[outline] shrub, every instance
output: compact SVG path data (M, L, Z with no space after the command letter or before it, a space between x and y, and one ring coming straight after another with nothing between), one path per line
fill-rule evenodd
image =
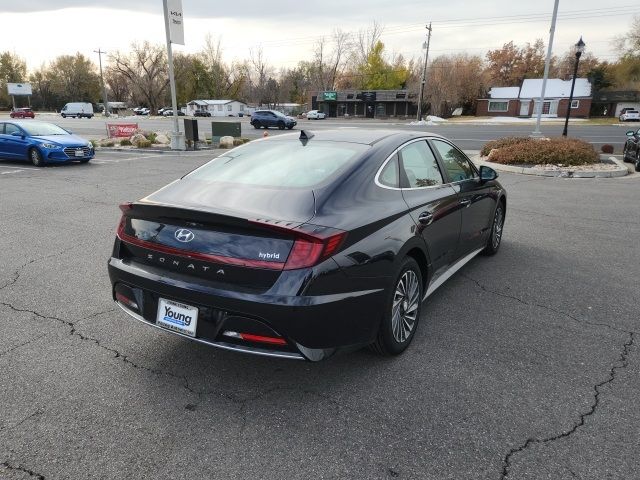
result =
M546 164L553 164L565 166L591 164L599 161L599 156L592 145L582 140L560 137L547 139L529 139L508 145L493 151L489 157L489 161L504 164L527 164L531 165Z
M94 149L99 145L97 141L95 140L90 140L90 142L92 145Z
M148 140L141 140L137 142L137 147L140 148L147 148L151 146L152 144L152 142Z
M505 137L500 139L494 140L488 142L483 146L481 150L480 155L484 157L488 156L491 150L521 143L531 140L527 137Z
M234 140L234 146L237 146L242 145L249 142L250 140L249 138L243 137L235 137Z
M108 141L103 141L101 144L101 146L106 147L113 147L115 144L115 142L110 140L106 140Z
M151 143L155 143L157 136L155 132L144 132L143 134L147 140L151 142Z
M614 152L614 148L613 146L609 144L604 144L606 145L602 145L601 149L602 153L609 154L613 154Z
M125 139L120 140L120 146L130 146L132 145L131 141L127 138L123 138Z

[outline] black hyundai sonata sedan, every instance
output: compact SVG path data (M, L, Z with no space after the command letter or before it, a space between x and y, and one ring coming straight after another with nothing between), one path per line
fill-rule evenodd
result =
M147 324L210 345L231 350L294 359L321 360L341 350L350 350L368 345L380 354L395 355L407 349L417 329L423 300L478 253L495 254L500 246L506 210L506 192L496 180L497 173L486 166L479 169L447 139L427 133L347 129L337 131L301 132L256 141L235 148L141 200L121 205L122 216L108 267L115 301L129 315Z

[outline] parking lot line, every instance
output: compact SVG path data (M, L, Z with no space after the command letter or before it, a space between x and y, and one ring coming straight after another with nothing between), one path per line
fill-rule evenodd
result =
M31 167L17 167L4 165L0 165L0 169L4 169L6 168L10 169L27 170L40 170L39 168Z

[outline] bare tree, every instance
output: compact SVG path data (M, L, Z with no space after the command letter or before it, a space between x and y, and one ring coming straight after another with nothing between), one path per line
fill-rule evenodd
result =
M369 29L361 30L357 33L355 43L355 54L359 64L366 63L367 59L380 40L384 29L383 26L374 21Z
M153 45L146 41L141 44L133 43L131 47L131 53L127 55L117 51L111 58L111 64L109 68L122 75L128 80L131 87L132 97L136 103L146 104L150 109L155 110L164 103L167 89L169 82L167 70L167 60L164 48L158 45Z
M262 47L259 47L257 50L251 49L250 52L249 68L248 72L249 78L253 92L253 99L259 103L270 103L270 99L274 98L273 93L268 90L273 87L273 82L269 82L275 75L274 70L266 61Z
M131 99L131 85L128 78L120 72L110 68L106 68L104 75L104 80L109 91L110 92L109 97L112 101L123 101L125 102Z
M353 45L351 35L347 32L345 32L338 28L336 28L333 33L333 40L334 46L332 54L332 67L330 73L330 87L332 90L336 88L336 84L338 77L344 70L344 61L352 49Z

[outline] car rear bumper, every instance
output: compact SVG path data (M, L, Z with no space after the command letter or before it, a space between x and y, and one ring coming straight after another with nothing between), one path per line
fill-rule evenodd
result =
M159 298L163 298L196 307L199 311L195 338L179 334L187 338L220 348L275 357L316 361L324 359L342 350L352 350L370 343L374 340L384 307L385 291L380 285L380 280L372 282L370 289L315 296L247 293L216 288L196 279L184 281L185 277L167 277L161 271L111 257L108 265L113 297L120 307L137 320L171 333L176 333L156 325ZM281 338L287 341L285 345L266 345L236 340L227 336L228 332L238 331L247 328L247 333ZM134 298L136 309L117 299L116 292Z

